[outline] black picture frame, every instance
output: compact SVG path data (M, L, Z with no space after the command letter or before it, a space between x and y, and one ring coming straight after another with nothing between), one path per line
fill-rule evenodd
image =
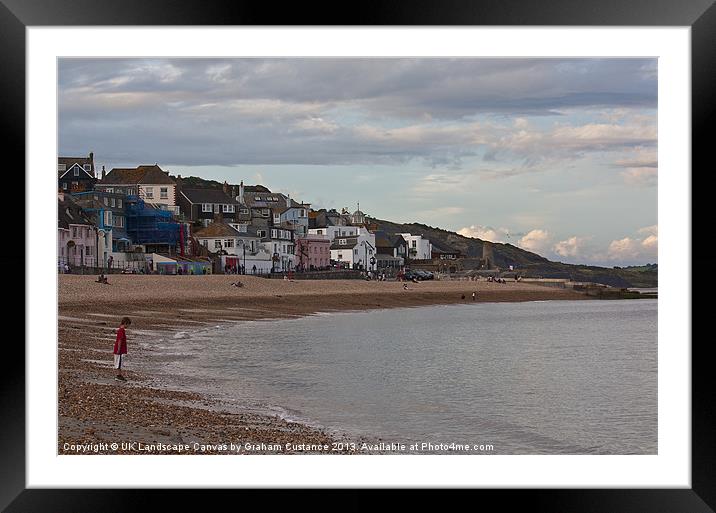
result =
M0 0L0 37L3 67L0 103L4 136L13 169L25 169L25 29L30 26L151 25L440 25L625 26L690 26L692 41L692 169L707 160L709 124L715 119L713 93L716 89L716 7L713 0L595 0L519 1L515 0L461 1L362 2L353 9L339 9L318 4L287 3L278 8L269 3L186 0L62 0ZM569 489L477 490L477 500L498 500L502 511L518 506L536 511L603 512L707 512L716 510L716 395L708 352L709 336L692 340L692 489ZM13 358L13 365L5 365L0 376L3 386L0 398L1 437L0 442L0 506L9 511L130 511L168 508L167 494L182 504L182 509L206 510L204 499L197 490L131 490L25 489L25 380L24 351L16 347L17 355L11 358L7 348L3 359ZM238 493L246 500L247 490L213 491L212 498L232 500ZM357 506L362 500L342 497L342 510ZM17 257L2 256L3 264L18 266ZM273 492L272 497L280 500L287 492ZM410 495L422 501L423 490ZM321 494L330 503L337 499ZM683 248L690 258L692 248Z

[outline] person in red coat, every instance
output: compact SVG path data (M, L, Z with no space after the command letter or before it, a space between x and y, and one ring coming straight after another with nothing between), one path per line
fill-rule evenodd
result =
M122 374L123 361L127 352L127 343L125 330L131 323L131 319L128 317L123 317L119 327L117 330L116 340L114 346L114 367L118 372L116 379L122 381L126 381L126 378Z

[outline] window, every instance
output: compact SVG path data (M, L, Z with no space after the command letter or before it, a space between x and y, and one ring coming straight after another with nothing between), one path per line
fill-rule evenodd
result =
M220 204L214 204L214 211L215 213L219 213L220 211Z
M212 212L212 204L208 203L204 203L203 205L202 203L202 212Z
M273 219L276 224L280 223L280 214L274 214Z
M72 227L72 238L77 238L77 227Z
M355 249L354 252L357 256L358 254L358 249Z
M63 182L63 189L66 190L68 189L68 184L67 182Z
M272 229L271 232L271 238L277 238L277 231L276 229Z
M346 239L340 239L339 242L340 245L346 245Z
M216 240L215 239L214 244L215 249L221 249L222 245L222 244L221 240Z
M130 195L135 195L135 192L133 188L130 188L127 190L127 194Z
M84 168L85 171L90 172L91 172L91 165L89 164L84 164L83 168Z
M237 230L238 231L242 233L246 233L247 231L247 224L239 224Z
M317 230L317 234L320 235L324 234L323 233L323 230Z
M153 199L153 187L146 187L145 190L145 197L149 199Z
M234 247L234 239L229 239L225 240L225 247L232 248Z
M109 188L105 188L105 191L111 193L115 192L114 191L114 189L112 188L107 187Z
M112 226L112 213L111 211L107 211L106 213L105 211L105 223L103 223L107 226Z
M75 167L74 170L74 176L79 176L80 172L80 171L79 167Z
M245 208L241 208L239 212L239 213L244 215L249 214L249 209Z
M208 247L208 241L209 240L205 239L201 241L201 243L204 247Z
M222 207L222 211L225 213L233 213L234 211L233 205L225 204L223 204Z
M266 230L257 230L257 236L260 237L266 237Z
M105 206L109 206L109 201L108 197L104 197L103 200Z
M299 213L299 217L306 217L306 210L304 209L300 209Z
M111 205L112 207L116 207L116 200L113 196L111 199Z
M412 247L415 248L416 248L416 242L414 239L412 242Z
M62 172L66 170L66 165L64 164L58 164L58 171Z
M269 209L262 209L262 211L261 213L263 217L269 217Z
M85 253L88 257L89 256L92 254L90 246L86 246L85 249Z
M161 187L160 190L160 199L168 199L168 188L166 187Z
M122 208L122 200L123 199L119 198L117 200L117 207Z

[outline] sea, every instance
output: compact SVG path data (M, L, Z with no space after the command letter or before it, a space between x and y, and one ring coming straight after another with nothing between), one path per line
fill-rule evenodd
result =
M404 453L557 454L657 454L657 299L634 300L544 301L501 303L475 303L315 314L302 318L228 322L195 331L180 332L152 344L155 357L144 368L171 386L206 393L239 410L268 414L318 427L337 435L378 441Z

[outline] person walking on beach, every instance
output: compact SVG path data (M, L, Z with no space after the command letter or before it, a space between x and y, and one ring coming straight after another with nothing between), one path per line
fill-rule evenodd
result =
M125 329L131 324L131 319L128 317L123 317L117 332L116 340L114 346L114 367L118 373L115 379L122 381L126 381L126 378L122 374L123 361L127 352L127 345Z
M473 291L472 296L472 300L474 301L476 300L477 292L475 291Z

